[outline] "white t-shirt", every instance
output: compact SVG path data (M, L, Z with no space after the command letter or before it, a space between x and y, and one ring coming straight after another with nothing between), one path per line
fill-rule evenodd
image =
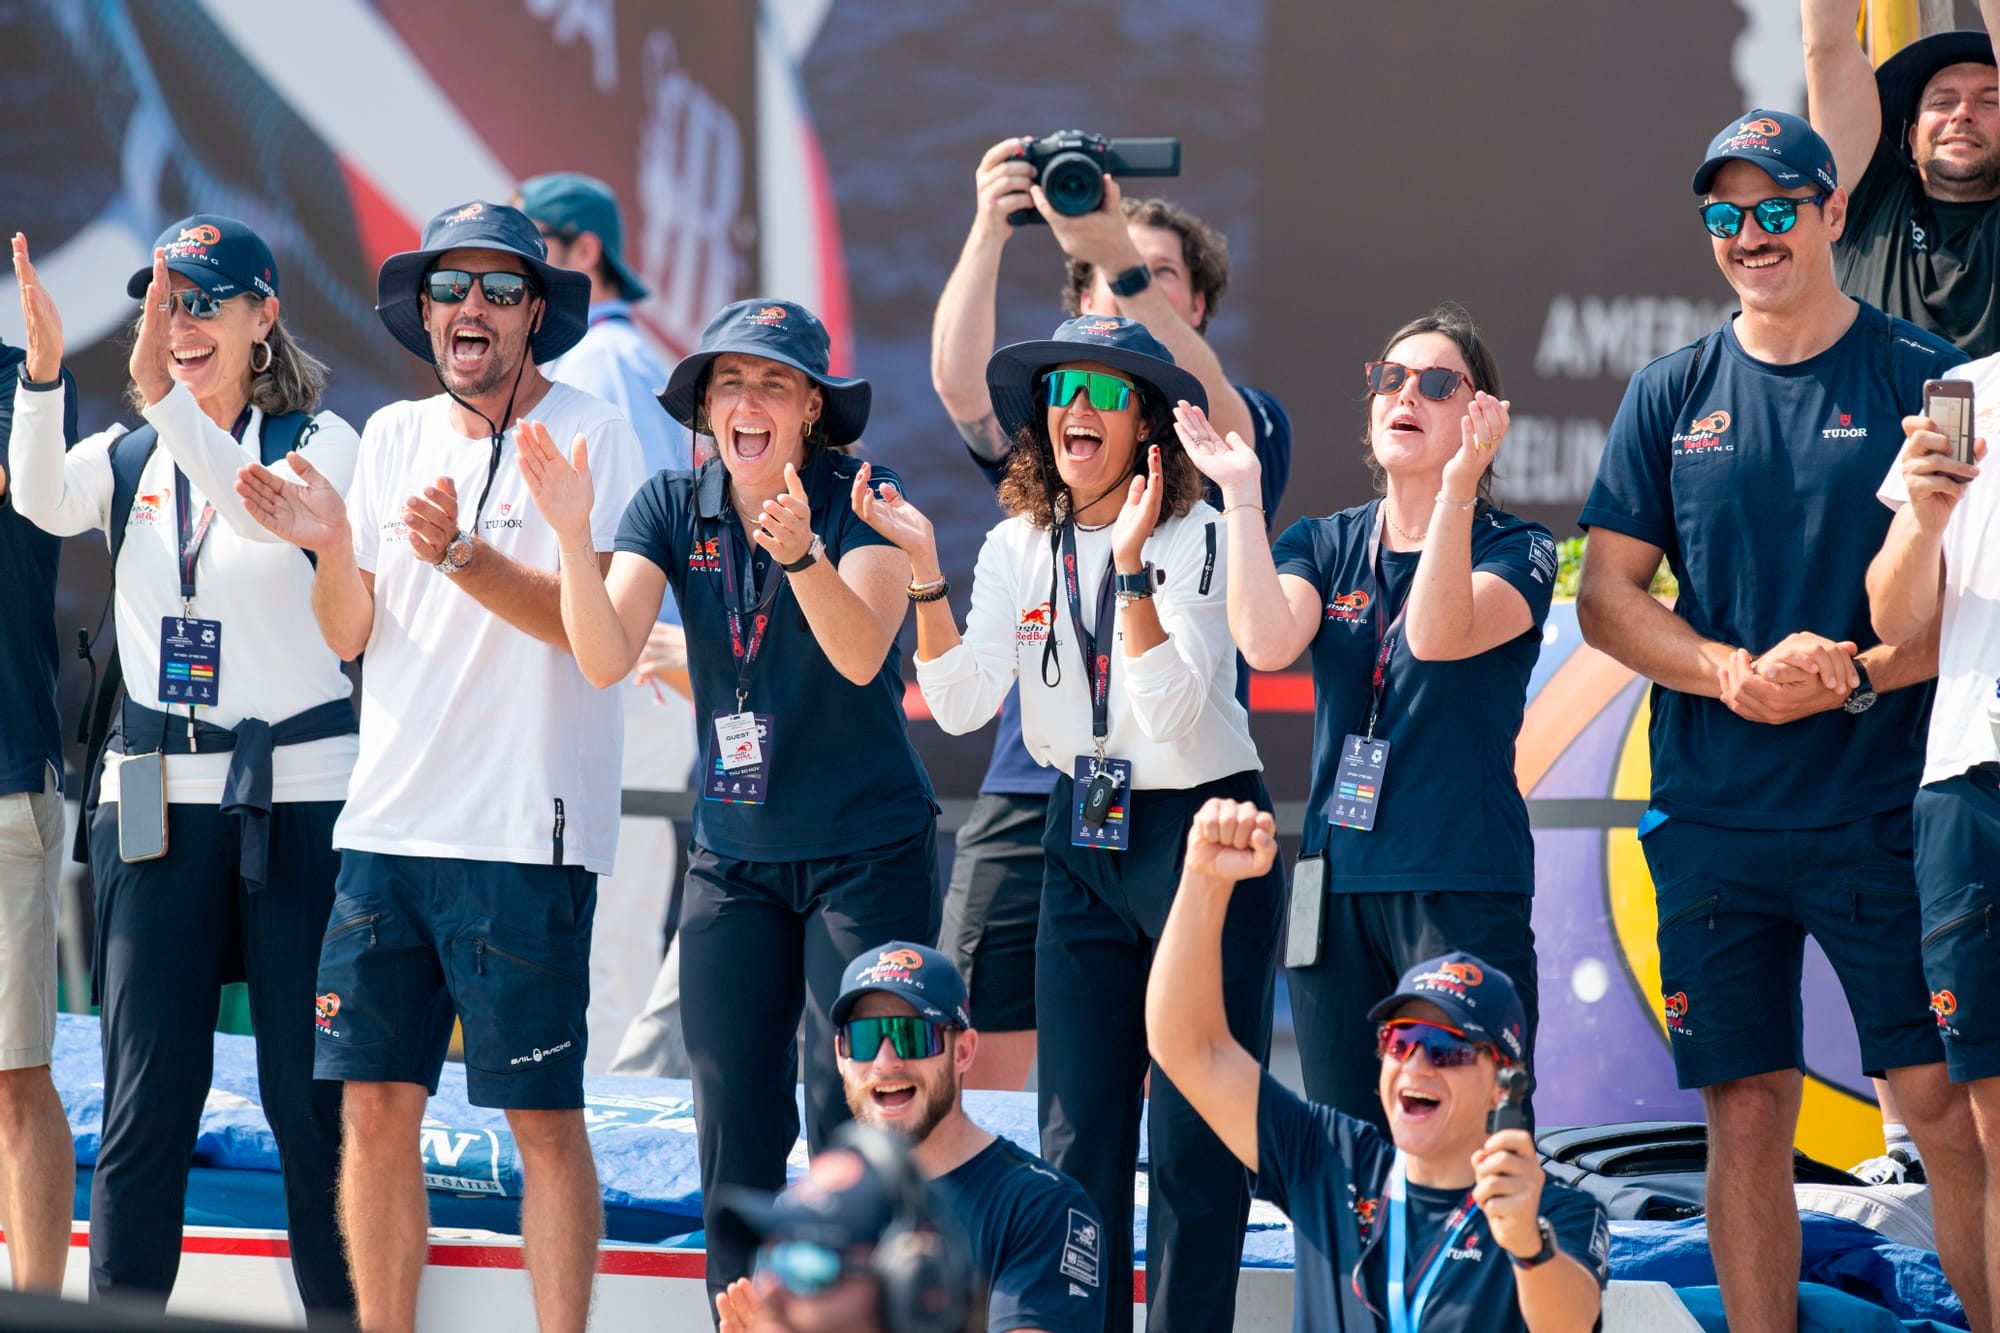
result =
M358 565L374 575L375 616L365 654L360 752L348 801L334 834L334 846L388 854L554 865L559 802L563 863L606 875L613 867L619 813L623 723L618 692L590 687L570 654L533 638L484 608L452 578L412 555L401 517L406 500L445 475L454 479L462 528L470 532L491 459L490 441L461 435L450 421L451 398L442 395L383 407L367 423L348 507ZM610 551L626 505L643 480L640 447L630 427L608 404L558 382L528 415L545 424L564 450L579 432L587 437L595 490L591 537L597 551ZM558 571L559 541L537 510L520 473L510 427L479 523L478 538L527 570Z
M159 708L161 620L180 615L175 464L186 474L191 517L213 502L216 513L197 557L194 616L222 622L218 704L196 709L198 719L226 729L249 717L274 723L353 693L351 683L322 639L309 603L314 570L302 553L258 524L232 490L237 468L259 460L263 414L254 408L241 442L210 420L187 389L178 384L145 414L160 440L141 474L116 571L114 621L126 694L144 707ZM65 455L62 444L63 390L19 391L15 395L12 484L17 508L39 526L62 537L107 527L114 486L110 455L125 428L116 426L83 440ZM350 734L273 748L273 802L344 800L359 744ZM227 753L168 755L165 772L167 799L174 803L219 805L230 759ZM345 490L353 474L359 441L348 423L323 411L302 453L337 490ZM119 755L106 754L99 801L119 800ZM155 737L128 737L134 750L153 750ZM288 461L272 469L283 480L297 482ZM175 708L171 725L184 727L185 708Z
M1226 618L1226 534L1217 511L1199 501L1184 518L1163 520L1142 551L1167 577L1153 599L1168 640L1137 658L1124 655L1122 611L1113 637L1106 754L1131 762L1134 790L1183 790L1246 770L1262 770L1245 711L1235 697L1236 657ZM917 681L937 723L949 734L965 734L992 721L1009 687L1019 678L1023 742L1037 763L1074 776L1076 758L1094 752L1089 679L1061 584L1051 599L1051 534L1013 516L990 530L976 562L970 609L961 644L929 662L917 662ZM1080 597L1085 618L1094 621L1111 550L1111 530L1076 532ZM1053 633L1062 674L1052 689L1041 671L1045 642Z
M1943 537L1944 578L1938 675L1922 780L1926 785L1956 776L1979 764L2000 761L2000 748L1986 712L2000 682L2000 475L2000 454L1991 454L1952 512ZM1972 381L1977 415L1976 433L2000 447L2000 356L1990 356L1947 371L1943 378ZM1894 466L1878 490L1879 499L1898 510L1909 501L1899 466Z

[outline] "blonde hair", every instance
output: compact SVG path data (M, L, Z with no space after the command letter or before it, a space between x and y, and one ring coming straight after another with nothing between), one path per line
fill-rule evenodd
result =
M309 353L292 337L280 318L273 321L264 342L270 356L263 369L252 371L249 402L269 417L295 412L311 414L318 410L328 378L328 366ZM137 410L142 411L149 405L135 383L128 383L126 399ZM132 325L134 341L144 316ZM265 298L253 294L242 298L262 302Z

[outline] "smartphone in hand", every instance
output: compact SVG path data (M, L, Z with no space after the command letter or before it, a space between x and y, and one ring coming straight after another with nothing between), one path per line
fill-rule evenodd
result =
M1498 1070L1498 1080L1503 1096L1501 1103L1488 1113L1487 1126L1489 1135L1508 1129L1528 1129L1529 1125L1524 1104L1529 1086L1529 1076L1526 1070L1513 1066L1505 1066Z
M1949 443L1951 457L1958 462L1970 465L1974 460L1974 409L1972 383L1962 380L1927 380L1924 386L1924 414L1936 424Z

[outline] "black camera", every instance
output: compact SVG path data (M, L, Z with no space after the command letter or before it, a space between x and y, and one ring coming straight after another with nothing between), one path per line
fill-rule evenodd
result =
M1181 144L1177 138L1113 138L1063 130L1027 144L1024 152L1052 208L1066 216L1081 216L1099 209L1104 197L1102 177L1105 173L1119 177L1172 177L1180 175ZM1008 220L1014 226L1043 220L1033 207L1010 213Z

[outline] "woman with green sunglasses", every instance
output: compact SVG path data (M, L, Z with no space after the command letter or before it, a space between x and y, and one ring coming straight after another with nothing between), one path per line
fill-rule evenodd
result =
M1271 546L1262 522L1242 512L1259 494L1258 456L1237 435L1222 437L1196 408L1181 410L1176 427L1194 463L1223 490L1228 521L1229 619L1237 644L1252 667L1277 671L1309 651L1315 690L1313 769L1300 857L1295 868L1285 962L1308 1097L1380 1120L1374 1052L1362 1017L1402 972L1447 941L1486 957L1516 980L1526 1011L1530 1059L1537 1015L1532 903L1535 849L1514 771L1514 748L1557 569L1549 532L1491 505L1491 468L1510 421L1493 356L1466 311L1446 306L1403 326L1365 368L1367 461L1382 496L1327 517L1300 519Z
M1042 831L1045 865L1035 962L1042 1153L1088 1192L1102 1217L1109 1282L1129 1271L1141 1090L1149 1070L1141 1000L1153 950L1175 890L1190 820L1211 795L1270 807L1245 710L1235 696L1236 656L1228 636L1222 522L1171 427L1174 404L1206 406L1203 386L1138 322L1086 315L1063 324L1052 339L1000 348L987 365L995 416L1014 443L999 495L1009 516L989 532L979 555L964 632L952 616L931 523L890 485L870 493L865 468L852 488L856 513L911 556L917 617L917 680L935 719L948 733L964 734L990 723L1018 678L1023 737L1030 755L1058 773ZM1148 1318L1158 1328L1228 1327L1249 1196L1242 1169L1164 1076L1152 1071ZM1267 1049L1282 877L1275 871L1240 887L1227 926L1228 1015L1239 1042L1261 1056ZM1112 1301L1112 1328L1128 1327L1130 1304Z

